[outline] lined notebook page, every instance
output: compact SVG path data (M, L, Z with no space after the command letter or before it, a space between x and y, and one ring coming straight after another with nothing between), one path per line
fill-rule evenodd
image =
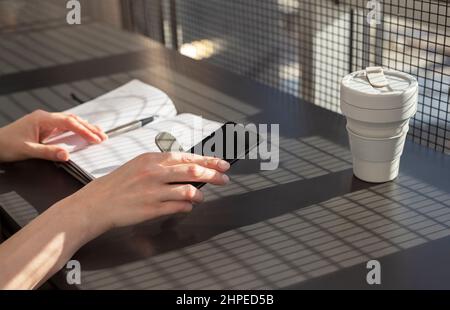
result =
M139 129L112 138L99 145L92 145L87 148L77 151L71 154L71 159L77 166L85 171L93 178L98 178L111 172L130 160L141 154L148 152L160 152L155 142L155 138L158 133L165 131L170 133L175 137L185 150L188 150L213 132L220 128L222 124L214 121L204 119L198 116L191 114L181 114L174 117L157 121Z
M166 117L171 117L177 114L176 108L170 98L163 91L137 80L132 80L124 85L93 100L80 105L64 112L76 114L91 123L99 126L106 131L131 122L155 115ZM81 149L87 145L86 141L77 135L72 133L66 133L46 142L50 144L57 144L63 146L70 152Z

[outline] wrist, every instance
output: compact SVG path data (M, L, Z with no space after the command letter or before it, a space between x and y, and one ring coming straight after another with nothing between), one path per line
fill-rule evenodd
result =
M83 189L57 203L55 207L59 209L64 215L66 217L70 218L72 222L76 225L81 237L85 243L95 238L111 228L106 223L98 210L99 206L85 195L84 190Z

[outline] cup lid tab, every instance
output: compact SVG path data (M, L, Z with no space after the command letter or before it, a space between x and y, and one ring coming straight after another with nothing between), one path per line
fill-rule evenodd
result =
M382 88L388 86L389 84L388 80L387 80L382 67L367 67L365 71L366 72L366 76L370 85L375 88Z

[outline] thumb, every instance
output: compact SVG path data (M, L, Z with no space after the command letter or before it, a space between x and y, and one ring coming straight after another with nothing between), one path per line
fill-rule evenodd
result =
M31 157L54 161L67 161L69 158L69 153L63 148L58 146L52 145L45 145L36 143L32 143L30 144L31 150Z

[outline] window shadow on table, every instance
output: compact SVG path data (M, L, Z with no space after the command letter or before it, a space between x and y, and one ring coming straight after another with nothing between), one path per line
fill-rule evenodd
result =
M400 182L381 184L318 203L252 224L226 231L197 244L190 245L158 255L150 256L135 262L124 263L108 269L86 270L83 275L83 283L86 287L111 289L116 288L162 289L167 288L212 289L237 289L280 288L355 265L373 258L377 258L450 235L450 195L436 188L409 176L402 176ZM172 232L183 242L190 241L189 233L183 236L183 230L175 230L167 220L160 228L159 237ZM148 242L149 255L153 250ZM197 239L194 233L190 239Z
M259 172L257 162L239 162L231 174L233 182L224 190L218 191L206 187L208 200L189 215L167 218L108 233L84 247L75 257L82 262L83 285L88 288L279 288L310 279L363 262L369 257L380 257L447 236L449 228L449 195L443 190L431 185L432 181L417 177L418 173L410 169L394 182L374 186L352 178L348 150L344 144L330 143L333 131L323 123L323 129L308 132L308 119L298 124L288 122L297 134L303 128L303 137L282 136L280 147L282 160L279 171ZM118 75L111 77L94 79L97 85L111 87L129 79L130 75ZM38 198L31 189L27 194L17 193L29 206L34 205L36 198L47 202L45 197ZM287 111L275 115L275 120L282 120ZM236 116L245 115L244 111L234 110ZM10 207L23 206L23 203L10 203ZM257 113L252 106L243 107ZM195 103L199 96L188 99ZM143 70L136 75L143 75L147 71ZM67 190L57 194L64 196ZM329 135L321 135L322 130ZM430 171L425 176L434 174Z

